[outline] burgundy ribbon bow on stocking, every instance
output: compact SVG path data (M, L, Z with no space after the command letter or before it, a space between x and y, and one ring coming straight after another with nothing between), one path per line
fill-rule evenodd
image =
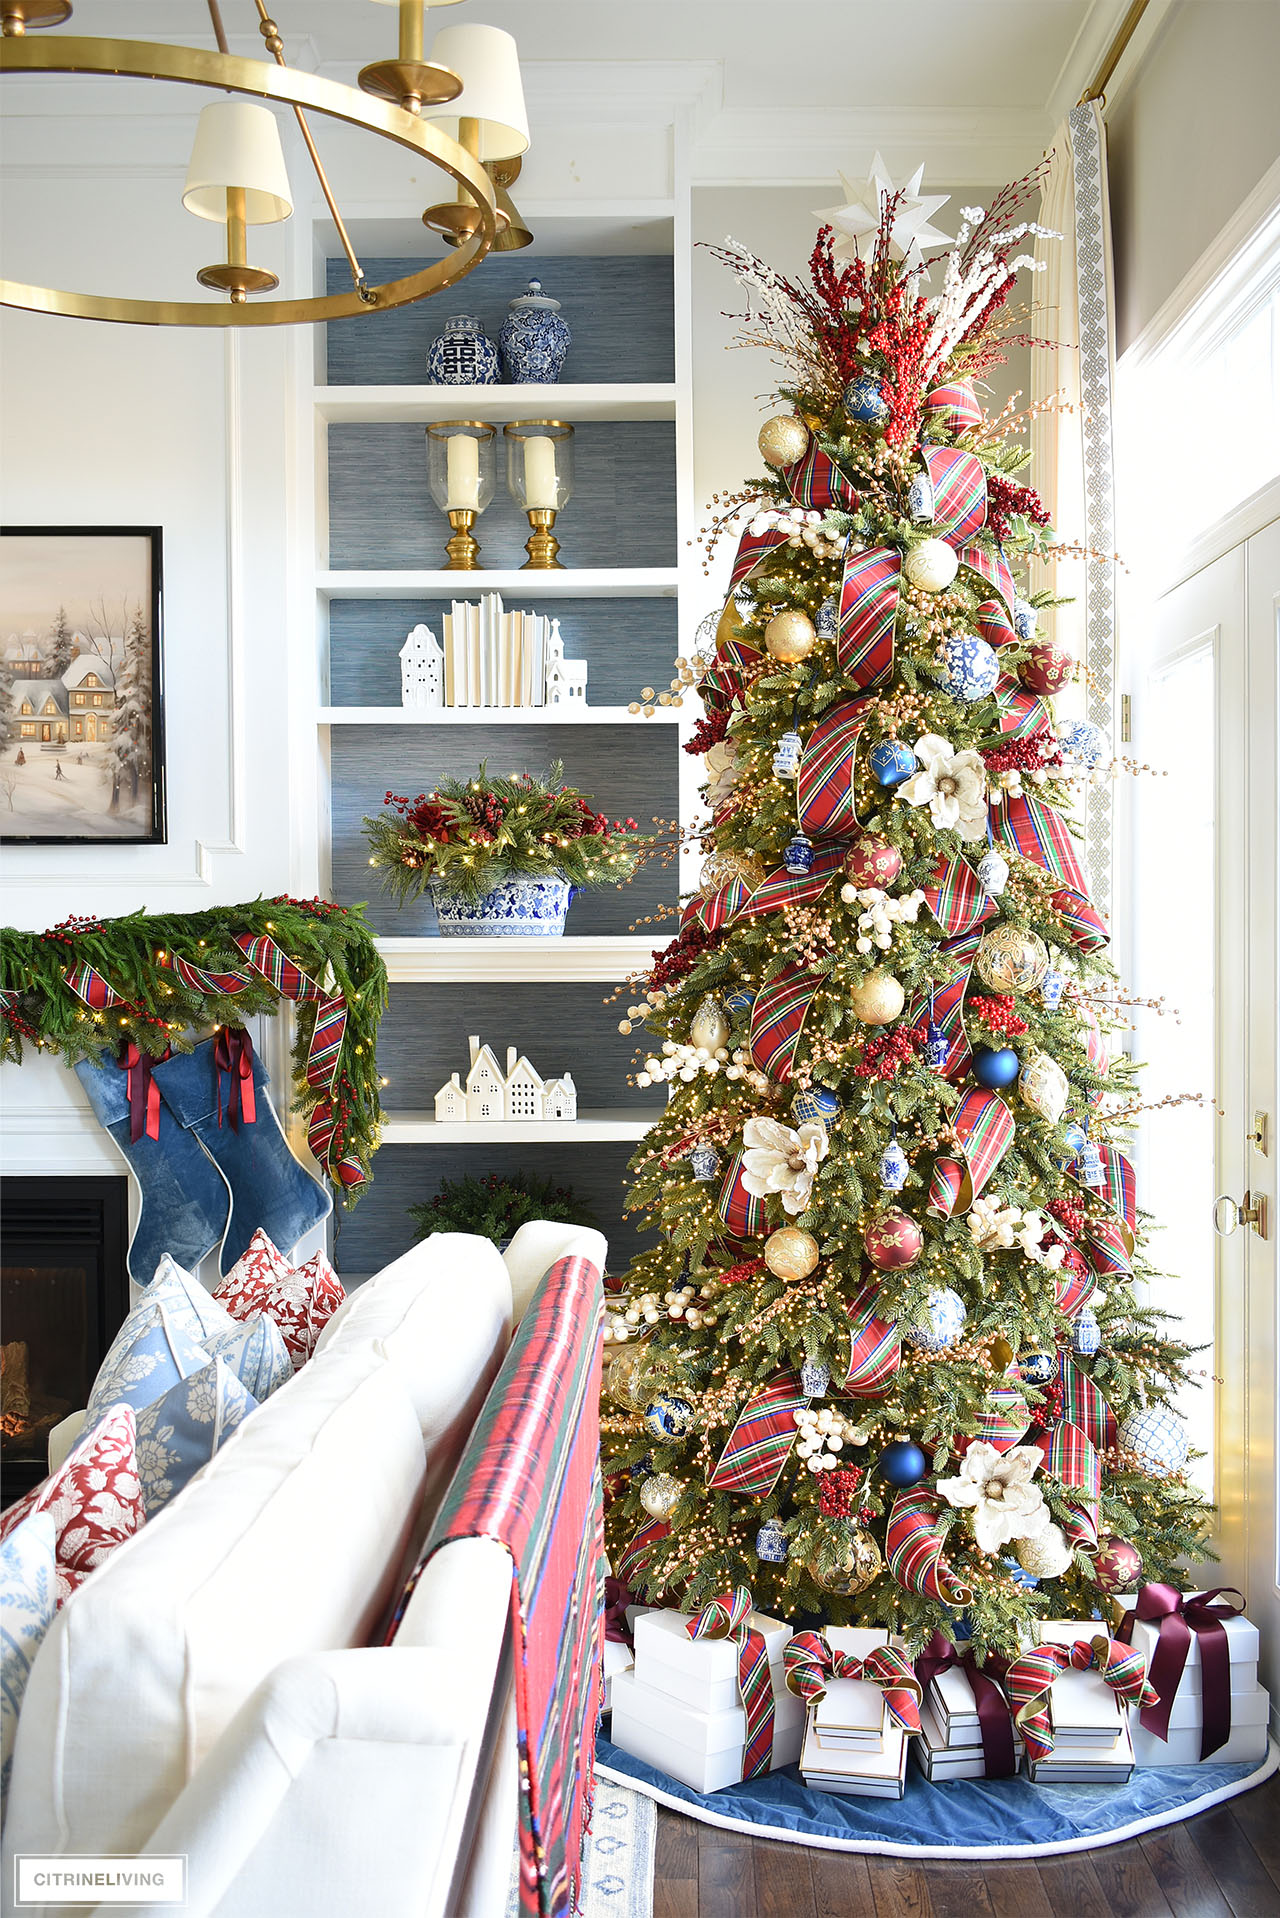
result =
M126 1088L129 1108L130 1142L138 1144L144 1133L153 1140L159 1140L161 1096L152 1074L153 1066L169 1058L170 1052L167 1047L161 1056L142 1051L131 1041L125 1041L115 1062L127 1075Z
M969 1683L976 1705L984 1757L984 1775L988 1778L1012 1777L1017 1767L1011 1708L993 1674L1002 1678L1009 1662L996 1655L988 1656L986 1671L979 1666L970 1648L962 1652L940 1632L935 1631L923 1654L915 1662L916 1675L924 1689L944 1670L954 1667L962 1671Z
M226 1115L234 1129L238 1129L241 1120L248 1124L256 1123L256 1105L253 1068L254 1053L249 1033L242 1027L224 1027L219 1032L214 1044L214 1061L216 1071L219 1127L224 1124L224 1104L223 1077L228 1076Z
M1171 1710L1194 1638L1199 1639L1202 1676L1202 1762L1227 1742L1231 1733L1230 1647L1223 1621L1243 1614L1245 1599L1235 1588L1216 1588L1188 1598L1169 1585L1149 1582L1140 1589L1134 1610L1128 1612L1116 1633L1117 1640L1130 1644L1137 1619L1157 1625L1158 1639L1147 1676L1158 1695L1158 1701L1142 1709L1140 1717L1143 1727L1167 1742ZM1227 1594L1241 1602L1237 1605L1227 1601Z

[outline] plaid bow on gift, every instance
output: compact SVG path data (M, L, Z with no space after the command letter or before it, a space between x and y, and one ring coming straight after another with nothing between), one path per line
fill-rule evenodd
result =
M1056 1745L1051 1709L1051 1689L1056 1678L1068 1669L1087 1670L1094 1667L1122 1704L1148 1707L1157 1701L1157 1694L1147 1678L1145 1657L1134 1649L1099 1633L1091 1639L1081 1639L1070 1645L1045 1644L1020 1657L1010 1666L1004 1683L1014 1708L1015 1721L1024 1738L1028 1754L1033 1761L1050 1756Z
M743 1773L745 1779L768 1773L772 1759L775 1715L772 1678L764 1637L745 1622L753 1611L753 1598L748 1588L740 1586L711 1600L686 1622L686 1632L691 1639L734 1639L738 1649L738 1686L747 1726Z
M894 1723L906 1733L917 1733L921 1730L919 1710L923 1689L903 1653L888 1645L876 1648L864 1658L834 1650L823 1633L807 1631L794 1635L783 1652L788 1688L809 1703L823 1698L828 1680L847 1679L872 1683L882 1690L886 1707Z

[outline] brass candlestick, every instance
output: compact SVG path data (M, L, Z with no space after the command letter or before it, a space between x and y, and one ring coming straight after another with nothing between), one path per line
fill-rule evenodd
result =
M470 529L478 516L473 509L448 509L448 516L453 532L446 545L448 560L446 570L474 570L478 568L480 548Z
M555 508L531 508L526 512L532 530L525 547L529 557L522 569L565 570L557 556L560 549L560 543L554 535L553 529L557 515Z

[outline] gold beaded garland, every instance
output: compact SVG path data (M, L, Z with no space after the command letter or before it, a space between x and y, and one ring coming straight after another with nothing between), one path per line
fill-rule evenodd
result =
M784 664L796 663L805 658L812 649L816 638L814 625L807 615L799 609L789 608L776 613L765 626L765 644L770 656Z
M772 466L780 467L792 464L803 456L809 444L809 431L804 422L794 414L778 414L765 421L759 431L757 444L762 457Z

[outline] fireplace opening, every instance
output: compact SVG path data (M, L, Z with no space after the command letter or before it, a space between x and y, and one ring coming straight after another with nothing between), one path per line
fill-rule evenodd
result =
M11 1177L0 1180L0 1503L9 1504L47 1475L47 1447L50 1430L72 1411L84 1406L100 1363L127 1310L127 1180L122 1177Z

